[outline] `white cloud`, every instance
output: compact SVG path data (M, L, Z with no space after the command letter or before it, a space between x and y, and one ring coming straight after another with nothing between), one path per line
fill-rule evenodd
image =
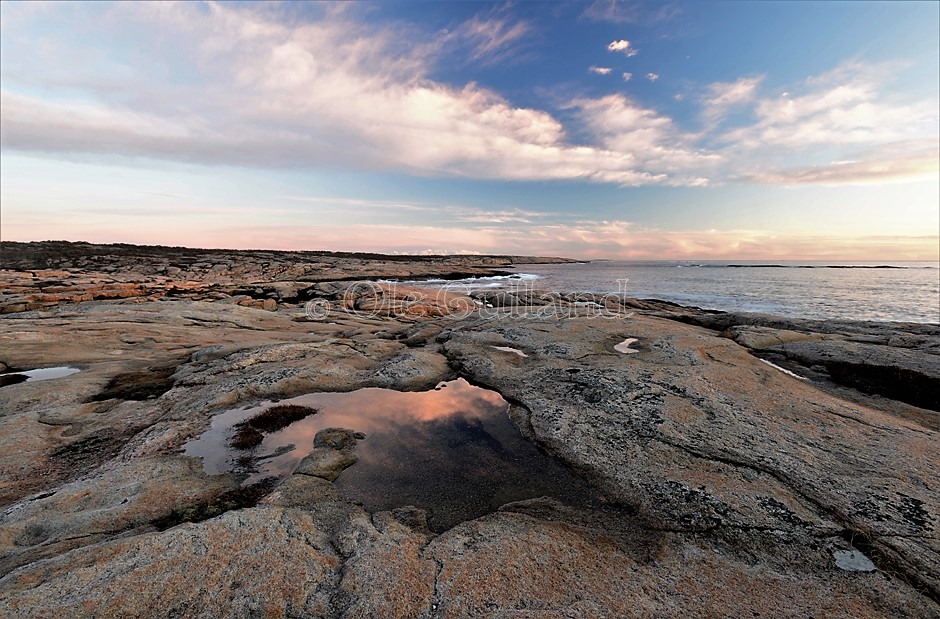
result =
M650 72L651 73L647 73L646 77L649 81L654 82L658 80L659 78L659 74Z
M594 146L568 144L563 126L545 111L516 107L492 91L473 84L455 88L428 80L429 59L401 47L401 37L391 30L369 30L338 17L294 25L280 23L259 12L212 4L208 13L193 5L119 5L124 20L135 19L156 31L171 31L178 49L207 84L166 86L160 79L133 84L134 93L120 91L80 106L63 99L33 99L5 92L2 139L4 148L165 158L200 162L263 166L344 165L399 169L410 173L508 179L580 179L633 184L649 182L650 174L632 167L629 157ZM134 108L125 103L133 93Z
M638 52L635 47L633 47L629 41L621 39L613 41L607 46L608 51L613 52L621 52L630 57L636 56Z
M624 72L622 75L623 80L626 82L626 81L630 81L634 75L630 72Z
M887 76L884 67L848 63L820 76L808 79L803 94L754 100L757 122L751 125L730 130L723 136L726 141L748 149L770 146L798 149L821 145L837 146L886 143L938 134L937 101L905 102L887 100L881 94L881 87Z
M608 51L614 52L621 51L628 49L630 45L629 41L625 40L615 40L608 45Z
M672 120L650 108L643 107L623 95L610 95L599 99L583 100L574 102L582 120L601 145L610 151L620 153L631 160L633 166L647 173L650 181L677 184L701 185L703 178L713 173L722 159L719 155L700 150L695 145L695 137L681 132Z
M606 75L612 72L612 68L608 67L601 67L592 65L588 69L589 72L594 73L600 75Z
M713 114L714 124L695 134L681 130L669 116L619 95L568 102L584 140L573 142L561 120L545 110L518 107L495 92L472 83L453 86L429 78L442 52L439 41L425 41L395 26L370 28L331 6L325 17L316 21L285 22L267 5L252 10L229 4L120 4L92 16L75 5L53 5L44 17L68 26L97 27L101 38L114 38L99 49L62 42L58 49L35 54L31 37L6 28L0 138L4 149L150 158L260 167L323 165L395 170L417 175L516 180L574 179L627 185L660 184L700 185L731 180L770 183L868 182L878 178L905 178L929 172L930 154L911 140L939 134L935 101L903 100L881 94L886 70L849 64L799 85L788 85L791 97L759 98L760 77L710 85L701 101L704 115ZM497 57L529 35L509 22L485 26L482 18L471 21L460 41L472 40L480 59ZM114 50L121 36L135 44L134 63L123 61L119 80L93 60L95 53ZM828 170L788 155L810 152L811 147L825 148L829 160L855 160ZM736 106L749 109L755 120L728 128L718 112ZM597 74L610 75L611 67L591 67ZM844 150L848 148L873 152L861 157Z

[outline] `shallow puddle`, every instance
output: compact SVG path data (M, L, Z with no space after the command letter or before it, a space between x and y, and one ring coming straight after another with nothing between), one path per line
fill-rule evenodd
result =
M638 338L628 338L613 347L615 351L627 354L637 353L641 351L630 347L633 343L638 342Z
M799 375L787 369L775 364L768 360L761 358L759 358L760 361L774 368L779 371L784 373L790 376L798 379L804 381L808 378Z
M526 358L529 356L522 351L518 349L510 347L498 346L492 346L493 349L503 352L511 353L516 355L522 358Z
M318 408L320 412L264 437L263 442L251 450L236 450L228 446L236 424L273 405L269 402L256 407L231 410L214 416L210 430L185 446L186 454L203 458L206 472L213 474L240 470L239 458L251 454L255 460L245 485L269 476L285 477L293 471L301 459L311 451L315 432L328 427L342 427L367 433L354 450L360 460L341 474L334 484L343 492L371 512L413 505L428 511L430 527L439 532L459 523L494 511L506 503L548 495L572 505L594 504L596 495L589 485L561 463L544 454L521 435L507 414L509 405L498 393L470 385L460 378L425 392L401 392L371 387L348 393L315 393L277 402Z
M59 367L42 368L25 371L10 372L0 375L0 386L22 382L30 382L60 378L68 376L80 372L79 368L64 366L58 366Z
M57 367L43 368L20 372L19 373L27 376L27 381L35 381L59 378L78 373L80 369L72 367L62 366Z
M871 572L877 569L873 562L869 558L859 551L855 549L849 550L834 550L833 554L837 567L845 571L858 572Z

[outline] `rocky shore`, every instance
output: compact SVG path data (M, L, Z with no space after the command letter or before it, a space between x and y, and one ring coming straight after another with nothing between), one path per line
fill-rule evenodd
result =
M3 244L0 277L0 378L40 368L71 367L81 371L55 379L6 381L0 392L0 612L1 616L254 617L937 617L940 605L940 325L817 321L707 311L656 301L552 292L484 292L467 296L363 281L508 274L526 258L482 256L424 258L303 252L237 252L57 243ZM293 474L248 485L237 471L213 475L183 450L224 411L316 392L348 392L368 387L421 392L458 377L501 394L521 435L570 470L601 498L597 503L570 504L548 496L516 501L440 532L429 528L427 511L406 505L371 513L339 491L338 483L368 436L355 427L319 432Z
M566 258L506 256L399 256L361 253L207 250L157 246L103 245L49 241L34 243L5 242L1 244L2 266L0 273L0 314L54 307L58 305L95 300L124 299L151 301L169 297L205 301L222 301L272 311L281 303L296 304L336 291L336 286L316 286L320 284L375 278L398 279L474 277L511 274L514 264L575 262Z

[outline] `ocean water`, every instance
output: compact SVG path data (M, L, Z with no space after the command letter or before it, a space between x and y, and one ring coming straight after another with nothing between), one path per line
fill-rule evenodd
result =
M728 311L758 312L790 317L936 323L940 322L940 264L927 262L844 262L650 261L597 261L577 264L518 265L516 276L452 281L423 282L422 285L452 288L456 290L528 288L566 292L620 293L633 298L667 300L684 305Z

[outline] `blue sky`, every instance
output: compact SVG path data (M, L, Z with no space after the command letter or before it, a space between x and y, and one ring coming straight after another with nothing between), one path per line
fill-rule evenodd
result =
M617 258L937 259L940 251L940 3L764 2L623 3L605 2L266 3L1 3L0 8L0 212L3 240L64 239L219 247L546 254Z

